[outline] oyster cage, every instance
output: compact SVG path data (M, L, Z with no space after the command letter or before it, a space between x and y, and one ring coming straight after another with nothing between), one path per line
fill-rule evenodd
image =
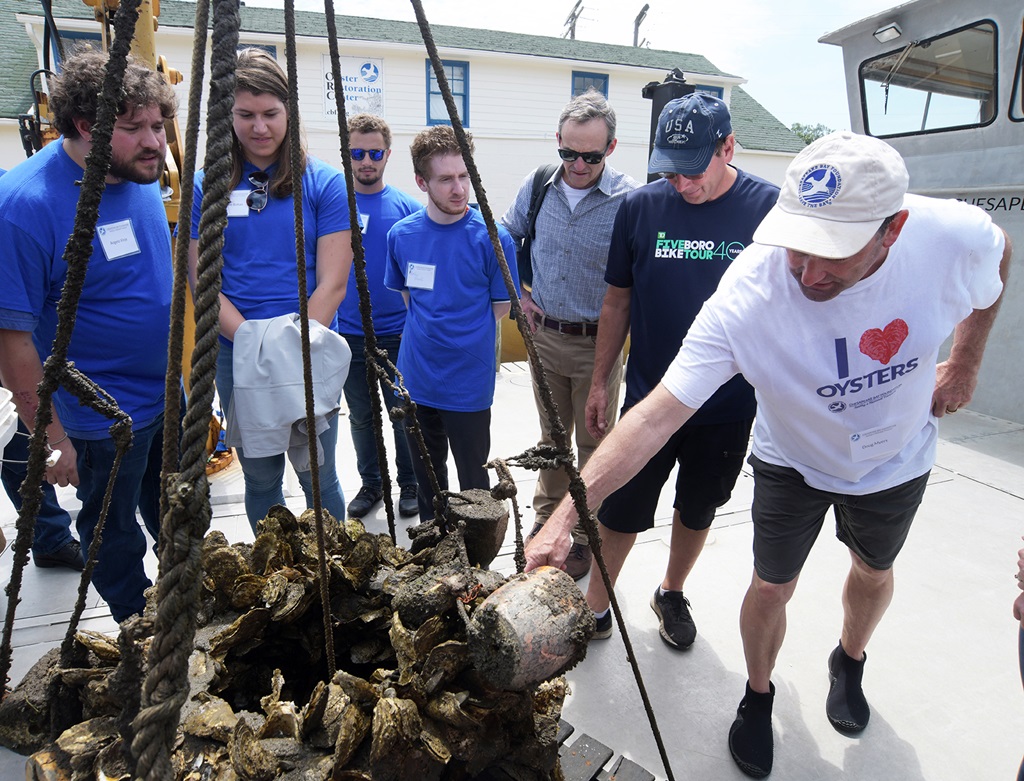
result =
M293 781L495 779L601 778L563 773L575 755L562 744L572 729L559 720L567 690L563 673L583 659L595 623L582 595L568 574L549 568L507 577L474 564L466 549L494 547L468 544L478 517L485 537L502 524L502 512L468 505L504 504L481 492L459 498L462 519L454 530L424 546L429 535L418 534L414 553L394 544L386 534L370 534L359 520L338 523L325 513L326 553L330 572L328 588L336 674L328 678L314 513L308 510L298 517L279 505L260 523L255 542L230 544L221 532L208 533L202 551L202 586L188 684L172 754L173 781ZM151 640L151 603L143 616L124 621L118 639L83 630L75 636L75 666L60 668L57 648L43 656L0 705L0 744L28 756L27 777L64 780L132 778L132 726Z

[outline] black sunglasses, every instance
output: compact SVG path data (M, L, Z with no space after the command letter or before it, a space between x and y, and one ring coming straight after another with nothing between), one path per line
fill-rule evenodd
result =
M266 172L258 171L252 174L248 177L248 181L256 188L249 193L246 199L247 206L258 213L262 211L267 205L269 196L267 190L269 182L269 176Z
M357 161L361 161L368 154L371 160L375 162L381 161L384 157L386 149L368 149L354 148L350 150L352 158Z
M598 152L579 152L574 150L559 148L558 153L561 159L567 162L574 162L581 157L586 164L595 165L602 161L607 152L607 146L604 151Z

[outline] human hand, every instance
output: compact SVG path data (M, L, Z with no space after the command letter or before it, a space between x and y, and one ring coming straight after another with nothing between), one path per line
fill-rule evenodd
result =
M45 473L45 478L51 485L65 486L69 485L78 486L79 482L79 476L77 470L77 452L69 437L64 439L53 450L53 454L60 454L53 466L48 466Z
M524 290L520 298L520 303L524 313L526 321L531 333L535 333L537 328L536 317L544 318L544 312L534 303L530 291Z
M946 360L938 365L936 371L936 384L933 394L931 410L933 415L940 418L947 414L952 414L971 400L977 383L977 371Z
M525 550L526 562L525 571L529 572L541 566L551 566L557 568L564 569L564 564L571 546L571 538L569 534L560 530L557 523L552 523L550 518L527 545Z
M1024 592L1015 599L1013 606L1013 617L1020 622L1023 629L1024 627ZM1024 591L1024 547L1018 551L1018 571L1016 574L1018 588Z
M588 432L597 440L601 440L608 431L608 422L606 418L606 412L608 404L608 391L605 383L592 383L588 396L585 408L585 419Z

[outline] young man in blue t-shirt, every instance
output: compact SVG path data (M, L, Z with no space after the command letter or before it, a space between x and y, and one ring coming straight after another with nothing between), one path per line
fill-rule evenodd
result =
M166 147L164 124L177 110L173 91L156 72L130 61L125 72L121 104L111 138L111 162L101 203L91 259L68 352L76 367L111 395L133 421L133 444L120 464L92 581L118 623L145 609L144 589L151 585L142 562L148 543L135 517L138 510L154 540L158 538L163 417L172 276L169 230L158 181L163 172ZM61 137L0 179L0 244L8 250L7 261L0 265L0 380L12 392L21 421L28 427L34 426L43 361L49 355L57 324L57 306L68 270L62 256L73 226L85 161L92 148L92 131L108 55L88 50L66 58L61 75L51 79L50 106ZM108 430L111 421L59 390L54 397L53 418L45 433L57 459L45 472L50 484L75 485L83 505L76 522L83 549L89 550L117 450Z
M428 197L427 208L398 222L388 234L388 259L384 284L401 292L409 308L397 366L412 399L417 405L417 417L440 488L449 488L446 463L450 446L458 472L460 490L490 487L486 467L490 446L489 423L497 369L495 353L496 323L510 311L509 294L484 221L478 211L469 208L470 178L455 135L450 126L434 126L418 134L410 146L416 183ZM415 439L409 438L418 482L419 513L422 523L434 518L434 493ZM514 244L508 231L497 226L502 248L518 294Z
M376 345L387 353L389 362L396 363L406 319L406 307L401 294L384 287L384 275L387 254L386 239L389 230L399 220L422 209L422 204L414 198L384 182L384 174L391 152L391 130L381 117L363 113L351 117L348 121L356 202L360 214L366 273ZM338 311L338 330L351 347L352 358L344 389L361 488L347 508L349 516L363 518L382 500L382 478L377 457L376 440L372 426L371 397L366 375L365 340L355 273L353 264L345 297ZM402 420L393 420L397 481L400 488L399 516L406 517L418 515L417 483ZM395 395L382 388L386 406L390 410L397 402Z

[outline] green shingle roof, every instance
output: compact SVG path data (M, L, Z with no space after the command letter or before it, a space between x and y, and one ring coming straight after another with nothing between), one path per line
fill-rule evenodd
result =
M438 47L556 58L666 70L679 69L685 72L737 78L720 70L702 55L566 39L432 24L432 34ZM28 76L36 66L35 53L23 30L14 20L15 13L41 13L41 5L24 0L0 0L0 74L0 117L14 117L25 110L29 102ZM732 91L732 116L737 137L744 148L789 152L799 151L804 144L763 107L741 89L735 87ZM339 35L346 39L422 45L422 38L416 23L360 17L336 16ZM284 35L284 15L280 9L244 6L241 10L241 31ZM190 28L194 25L195 3L174 0L162 0L160 26ZM322 12L296 12L296 31L299 36L326 37L326 25ZM92 10L79 0L52 0L56 17L92 19Z
M35 50L25 33L24 27L15 22L15 14L35 10L33 6L23 0L0 0L0 117L15 118L20 114L26 112L31 105L32 95L30 88L30 75L39 67Z

